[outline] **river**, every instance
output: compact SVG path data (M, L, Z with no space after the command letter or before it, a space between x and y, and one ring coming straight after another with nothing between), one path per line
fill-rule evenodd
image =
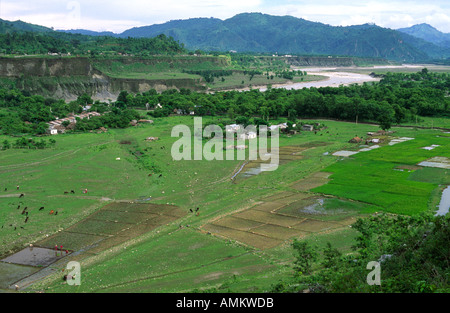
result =
M376 78L366 74L350 72L345 71L347 68L349 71L357 69L359 70L384 69L415 68L420 69L424 67L419 65L401 65L397 66L391 65L386 66L361 67L341 68L337 72L338 68L323 67L295 68L295 70L306 71L308 75L318 75L327 77L327 78L319 81L303 82L274 85L271 88L298 89L316 87L314 88L325 87L338 87L341 85L361 84L365 82L375 82L380 80L380 78ZM256 87L261 91L267 90L266 86L262 87Z

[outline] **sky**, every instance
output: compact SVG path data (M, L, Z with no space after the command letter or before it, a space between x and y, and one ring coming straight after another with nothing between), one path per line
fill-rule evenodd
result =
M240 13L249 12L257 12L281 16L288 15L312 21L338 26L358 25L366 23L373 23L379 26L395 29L422 23L427 23L445 33L450 33L450 0L372 0L368 1L330 0L313 1L297 0L75 0L0 0L0 19L12 21L21 20L25 22L66 30L71 29L85 29L97 31L111 31L119 34L129 28L163 23L172 20L200 17L212 17L224 20Z

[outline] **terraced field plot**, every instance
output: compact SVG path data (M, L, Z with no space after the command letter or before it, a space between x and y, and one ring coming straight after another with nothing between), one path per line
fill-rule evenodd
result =
M0 273L3 269L8 273L8 269L12 266L22 266L21 275L17 275L0 279L0 284L5 288L9 287L16 283L22 286L34 280L34 274L38 280L41 276L45 276L46 268L56 267L68 257L74 260L80 260L87 256L99 253L151 231L163 225L170 223L187 214L177 207L170 205L165 205L119 202L115 202L107 205L85 219L55 235L38 242L31 248L27 248L2 260L0 264ZM63 252L57 252L52 249L56 246L63 247ZM39 274L40 270L43 270L43 274Z
M238 173L234 179L234 183L239 183L243 179L257 175L264 171L261 167L262 164L266 164L268 165L274 160L274 156L278 154L278 164L281 165L285 164L289 162L300 160L304 158L302 154L303 151L320 146L326 145L329 143L319 142L309 142L304 144L298 145L291 145L273 149L269 150L265 158L271 158L268 160L264 160L258 157L259 158L255 160L251 160L243 166L239 173Z
M289 206L278 202L265 202L251 208L219 219L203 226L202 229L219 236L235 240L259 249L269 249L279 245L285 241L293 237L303 237L312 233L316 233L344 227L354 222L355 218L345 218L327 221L321 220L321 217L306 213L296 216L283 213L284 208ZM299 200L291 203L298 203L299 206L304 207L307 203L303 200ZM301 196L308 196L305 194L298 194Z
M71 250L78 250L82 248L95 249L89 252L100 251L150 231L162 225L172 222L186 214L175 206L167 205L144 204L136 203L116 202L109 204L87 218L54 236L37 243L37 246L53 248L55 244L64 246Z
M449 157L450 137L425 134L418 134L416 138L409 140L396 142L387 146L358 154L333 164L323 171L334 173L330 177L330 182L324 185L316 187L311 191L329 195L359 201L379 207L383 211L399 214L413 215L428 209L432 192L438 187L437 183L445 183L447 175L445 168L435 168L435 172L427 168L420 169L425 160L442 160ZM430 177L443 177L439 182ZM432 145L436 145L430 150L422 149Z
M330 216L330 211L322 211L311 209L318 204L318 198L305 191L326 183L330 173L318 172L291 185L292 189L280 192L265 198L259 203L249 209L226 216L202 226L203 230L219 236L235 240L258 249L269 249L279 245L293 237L304 237L310 234L328 231L345 227L355 221L354 212L349 216L340 211L334 218ZM301 190L306 192L296 191Z

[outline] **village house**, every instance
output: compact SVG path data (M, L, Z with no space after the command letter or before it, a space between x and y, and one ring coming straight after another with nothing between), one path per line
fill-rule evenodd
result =
M245 139L243 140L253 139L257 138L257 133L255 132L249 131L249 132L241 134L240 133L239 139Z
M226 125L225 128L226 132L235 132L239 131L242 127L241 125L237 124L232 124L230 125Z

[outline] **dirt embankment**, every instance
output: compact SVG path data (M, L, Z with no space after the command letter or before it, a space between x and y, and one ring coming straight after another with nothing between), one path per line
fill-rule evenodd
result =
M196 79L157 79L153 80L116 78L111 77L103 73L94 67L92 62L89 58L77 57L41 57L25 57L21 58L0 58L0 87L13 85L17 88L36 94L70 101L87 92L95 100L107 101L108 99L115 100L122 89L136 93L154 89L160 92L169 89L178 89L182 88L197 89L201 88L200 81ZM142 62L146 64L155 64L171 59L167 58L143 59L137 59L123 58L123 62ZM174 58L171 62L200 62L195 59L184 58ZM220 59L212 61L220 62Z

